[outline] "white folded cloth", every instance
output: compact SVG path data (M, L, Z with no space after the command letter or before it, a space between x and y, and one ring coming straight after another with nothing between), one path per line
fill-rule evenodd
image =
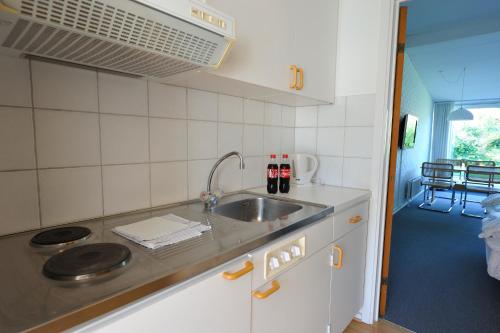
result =
M169 214L161 217L155 217L134 223L113 228L113 232L150 249L157 249L163 246L174 244L184 240L200 236L202 233L211 229L211 227L198 222L188 220L173 214Z

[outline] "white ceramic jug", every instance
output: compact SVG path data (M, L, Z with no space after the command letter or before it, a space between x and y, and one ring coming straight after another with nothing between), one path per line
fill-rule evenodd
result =
M293 156L293 161L296 184L299 185L306 185L311 184L311 180L318 167L318 159L314 155L301 153L298 153Z

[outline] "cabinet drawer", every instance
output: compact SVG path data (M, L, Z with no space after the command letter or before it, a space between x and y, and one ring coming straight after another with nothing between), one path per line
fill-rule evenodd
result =
M368 221L368 201L367 201L334 215L333 232L333 236L334 240L338 239L352 230L359 226L359 225Z

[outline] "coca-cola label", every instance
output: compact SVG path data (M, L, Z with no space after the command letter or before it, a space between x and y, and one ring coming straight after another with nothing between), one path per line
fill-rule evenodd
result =
M268 169L268 174L268 178L278 178L278 169Z
M291 173L291 169L287 168L281 168L280 171L280 177L283 178L287 179L290 178Z

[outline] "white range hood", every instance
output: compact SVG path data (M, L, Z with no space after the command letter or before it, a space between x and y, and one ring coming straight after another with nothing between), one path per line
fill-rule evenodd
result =
M0 53L11 55L29 55L105 69L150 78L163 78L179 73L196 69L209 68L217 68L223 60L234 38L234 19L198 1L180 0L0 0Z

